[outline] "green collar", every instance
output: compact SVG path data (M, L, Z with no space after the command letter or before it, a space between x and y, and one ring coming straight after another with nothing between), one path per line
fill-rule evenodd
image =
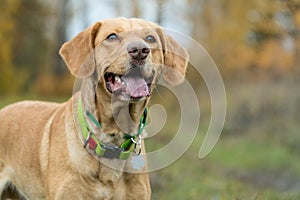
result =
M139 154L141 149L141 135L145 127L147 120L147 109L145 109L143 114L140 120L138 131L136 135L127 134L126 133L124 137L125 141L119 147L115 146L109 146L102 143L90 129L85 119L84 114L82 103L81 99L79 99L78 104L78 118L80 125L81 131L83 135L84 141L85 139L84 145L85 149L88 146L97 156L112 159L116 158L124 160L128 159L134 150L139 150L135 153ZM90 113L86 110L85 115L90 118L97 127L102 128L101 125L95 117Z

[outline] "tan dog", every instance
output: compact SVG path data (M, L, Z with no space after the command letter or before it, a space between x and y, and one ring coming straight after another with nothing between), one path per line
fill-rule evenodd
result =
M76 93L70 100L62 104L34 101L24 101L7 106L0 111L0 199L12 198L37 200L44 199L68 200L109 199L132 200L150 199L151 193L149 179L147 173L127 173L125 168L133 168L128 162L137 150L137 145L130 143L128 147L120 148L124 141L124 133L138 133L140 119L147 104L157 78L161 75L169 84L176 85L183 81L186 69L188 56L185 50L181 47L171 38L163 33L161 28L153 23L138 19L117 18L102 21L95 24L82 32L61 47L60 53L72 74L78 78L82 79L81 92ZM78 102L81 98L84 111L89 111L82 115L87 122L82 129L78 128ZM117 152L106 149L105 153L101 152L96 153L96 148L102 149L102 145L95 147L95 141L105 145L110 143ZM91 130L95 139L90 140L83 135L85 129ZM87 118L88 113L101 123L101 127L93 122L93 117ZM121 158L120 153L127 153L128 157ZM142 155L145 150L142 144ZM115 165L112 169L109 164ZM134 141L138 138L132 136ZM116 165L119 169L113 169ZM105 166L101 161L106 162Z

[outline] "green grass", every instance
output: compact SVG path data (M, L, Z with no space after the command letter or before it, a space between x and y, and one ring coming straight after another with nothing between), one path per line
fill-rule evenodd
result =
M279 200L300 200L300 139L299 135L300 103L300 95L296 92L299 82L281 80L276 82L239 83L227 85L228 106L226 123L222 134L217 144L211 153L203 160L198 159L198 152L204 136L199 134L191 147L179 160L162 170L151 173L153 192L152 199L177 200L199 200ZM166 131L164 138L169 137L169 139L160 140L159 136L152 141L156 146L163 146L162 141L170 141L173 136ZM202 120L201 132L206 129L208 118L211 116L207 115ZM208 112L205 106L204 113Z
M268 200L283 199L299 199L300 193L297 189L296 183L300 188L300 176L299 172L300 166L300 157L297 155L292 155L283 147L268 144L268 142L264 143L258 143L247 138L241 139L237 139L230 137L222 137L209 156L202 160L197 158L198 151L194 151L199 145L199 140L195 142L188 152L173 164L165 169L152 173L152 180L154 180L153 199L219 199L264 199ZM160 183L155 179L164 179ZM291 184L290 188L286 185Z
M287 147L273 144L268 141L256 141L246 137L242 139L230 138L226 138L226 141L220 143L220 145L216 145L215 150L211 153L210 158L216 161L221 164L225 164L230 167L236 167L243 168L249 170L253 170L262 168L265 169L272 169L278 171L283 170L288 168L296 172L297 172L297 169L300 169L300 160L299 155L293 153L289 151Z

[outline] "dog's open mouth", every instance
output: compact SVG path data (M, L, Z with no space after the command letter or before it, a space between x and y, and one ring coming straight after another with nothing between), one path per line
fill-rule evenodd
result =
M106 82L106 86L108 91L115 95L119 95L126 99L134 100L138 100L151 95L151 89L153 77L147 78L143 77L143 76L140 70L132 70L127 73L123 75L113 74L115 73L109 72L105 73L104 77Z

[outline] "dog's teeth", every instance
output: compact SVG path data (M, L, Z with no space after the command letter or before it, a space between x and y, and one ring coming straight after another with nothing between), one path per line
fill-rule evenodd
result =
M117 83L121 83L121 80L119 76L117 75L115 76L115 80Z

